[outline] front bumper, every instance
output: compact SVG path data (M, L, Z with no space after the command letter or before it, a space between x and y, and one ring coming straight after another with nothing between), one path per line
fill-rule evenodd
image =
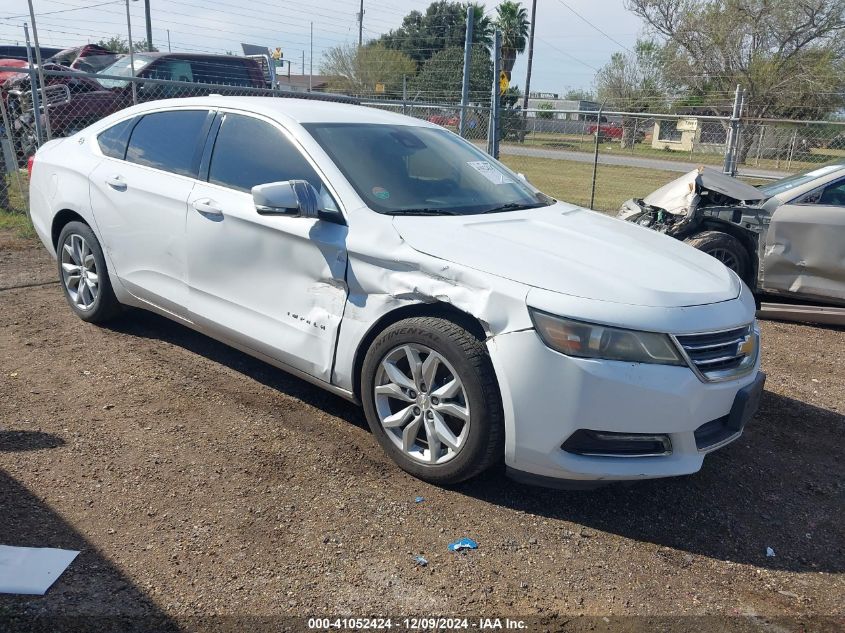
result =
M496 336L488 340L488 347L499 381L506 418L505 465L521 479L541 481L545 478L591 482L653 478L684 475L696 472L701 468L705 454L738 438L742 428L733 433L722 433L713 444L696 440L696 429L730 415L739 391L756 382L759 369L759 355L753 371L737 380L715 383L702 382L689 367L640 364L568 357L548 348L533 329ZM564 451L562 445L578 429L621 433L666 434L671 440L672 453L656 456L587 456Z

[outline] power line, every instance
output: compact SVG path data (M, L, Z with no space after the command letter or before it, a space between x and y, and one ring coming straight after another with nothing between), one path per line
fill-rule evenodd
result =
M633 53L631 49L614 38L582 15L563 0L558 0L559 3L570 11L583 21L606 38L626 50Z

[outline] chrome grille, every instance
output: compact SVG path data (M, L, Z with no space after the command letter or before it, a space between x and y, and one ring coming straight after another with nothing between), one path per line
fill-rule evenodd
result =
M691 367L703 380L710 381L727 380L747 373L755 366L759 345L759 336L752 323L740 328L715 332L673 336Z

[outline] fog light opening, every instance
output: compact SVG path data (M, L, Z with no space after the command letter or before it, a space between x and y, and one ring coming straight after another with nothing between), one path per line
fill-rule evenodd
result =
M640 457L669 455L672 451L671 440L667 434L646 434L599 431L580 429L571 435L561 447L565 451L575 454L586 456L624 457Z

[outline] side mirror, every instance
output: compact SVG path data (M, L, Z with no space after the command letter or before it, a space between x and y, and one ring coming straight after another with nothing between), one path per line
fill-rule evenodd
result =
M319 218L319 195L316 189L308 182L304 180L292 180L258 185L251 189L257 213L264 215L282 215L293 217Z

